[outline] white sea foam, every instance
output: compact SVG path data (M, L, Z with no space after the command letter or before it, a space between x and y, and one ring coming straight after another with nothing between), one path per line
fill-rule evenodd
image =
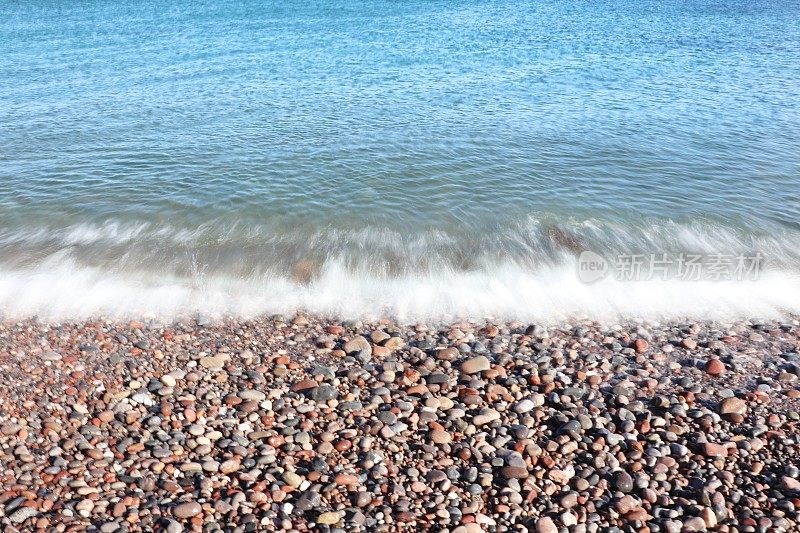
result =
M0 306L7 317L37 316L53 319L101 316L119 317L152 314L166 318L197 312L213 315L229 314L245 317L265 313L290 313L298 309L324 315L370 318L389 315L406 321L488 317L553 322L581 316L607 322L630 316L648 319L690 318L703 319L730 319L744 317L776 318L800 311L800 280L795 274L767 270L755 281L654 281L626 282L609 278L590 284L580 282L574 265L563 265L531 272L512 263L498 263L472 272L447 269L393 277L352 270L336 259L327 262L311 283L301 284L281 276L269 275L240 279L218 275L192 279L146 273L118 273L81 266L67 257L52 258L34 269L0 271Z
M250 316L264 313L291 313L299 309L318 314L357 317L392 316L405 321L488 317L552 322L578 317L615 321L621 317L714 319L748 317L778 317L800 312L800 234L775 231L758 235L708 223L645 222L626 224L592 220L564 221L557 227L532 217L518 224L480 232L456 233L439 229L407 234L386 228L339 229L325 228L302 232L278 231L274 227L210 221L198 226L170 226L144 221L85 222L56 228L10 227L0 231L0 313L8 317L39 316L53 318L155 314L166 318L198 312L214 315ZM755 281L682 281L678 279L625 282L609 277L587 285L578 278L576 248L609 254L637 251L650 253L688 251L705 254L759 252L765 254L767 267ZM301 263L309 274L298 276L294 270Z

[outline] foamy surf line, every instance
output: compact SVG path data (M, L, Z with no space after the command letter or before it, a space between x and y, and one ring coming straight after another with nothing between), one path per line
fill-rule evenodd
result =
M367 272L350 270L333 261L325 265L314 279L305 284L280 276L269 275L240 279L220 275L194 279L160 277L155 273L115 273L72 264L50 265L36 269L0 271L0 312L7 320L36 316L42 319L61 320L96 317L125 318L150 315L166 319L198 313L210 316L254 317L261 314L304 312L325 316L371 319L385 317L406 321L429 321L482 318L527 320L548 323L583 318L606 322L628 318L717 320L755 317L774 320L800 312L800 279L794 272L764 271L756 279L743 281L706 281L667 280L625 281L607 277L589 284L579 279L576 265L561 265L531 272L515 264L498 264L484 270L466 271L443 269L399 277L376 276Z

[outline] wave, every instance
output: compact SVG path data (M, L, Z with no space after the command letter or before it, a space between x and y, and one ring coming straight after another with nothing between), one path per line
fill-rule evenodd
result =
M406 234L386 228L348 229L330 228L307 231L212 223L193 228L121 221L0 232L0 312L7 317L37 316L55 319L154 315L166 318L193 314L251 316L267 313L291 313L298 310L329 316L372 318L390 316L405 321L495 318L555 322L577 317L612 322L621 318L666 319L730 319L746 317L776 318L800 312L800 273L798 257L800 238L789 232L754 233L715 224L642 221L636 225L593 220L560 221L531 218L513 226L486 227L481 233L451 229ZM607 257L628 253L762 254L767 261L758 275L744 280L690 280L671 277L625 281L611 275L587 284L579 274L580 254L587 249Z
M213 315L251 316L266 313L290 313L299 309L320 315L373 318L390 315L402 320L440 320L456 318L501 318L550 322L583 317L598 320L615 320L620 317L730 319L741 317L775 318L800 311L800 278L786 272L765 272L755 281L670 281L658 280L630 282L607 279L590 285L580 281L572 264L531 272L511 263L488 265L486 270L468 271L443 270L408 276L386 277L349 269L340 261L330 260L313 280L305 284L287 277L265 275L257 278L206 277L199 281L148 273L114 273L75 265L70 261L47 263L36 269L20 271L0 271L0 302L7 317L36 316L61 319L78 317L155 315L169 317L198 312Z

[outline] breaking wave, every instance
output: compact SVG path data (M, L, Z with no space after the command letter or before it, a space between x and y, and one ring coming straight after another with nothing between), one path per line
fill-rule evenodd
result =
M688 223L642 221L634 226L589 220L559 222L531 218L516 226L486 226L480 231L430 231L408 234L386 228L306 230L212 223L193 228L161 226L152 223L112 221L55 228L32 228L0 232L0 308L6 317L70 318L100 316L154 315L168 317L196 313L244 316L302 310L315 314L372 318L390 316L406 321L485 317L553 322L571 318L614 320L625 317L719 319L746 317L776 318L800 312L799 236L790 232L757 234L706 222ZM625 281L610 275L586 284L578 274L579 255L586 249L607 256L630 253L762 254L765 262L757 276L743 280L687 280L668 277Z

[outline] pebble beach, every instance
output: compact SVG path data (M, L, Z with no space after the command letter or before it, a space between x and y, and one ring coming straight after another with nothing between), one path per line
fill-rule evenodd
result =
M0 2L0 533L692 533L800 533L800 31L799 2L603 0L423 1L128 0L124 2Z
M627 323L612 326L576 321L552 327L520 322L401 325L388 320L373 322L343 321L298 315L212 321L202 317L164 323L152 320L45 323L34 320L1 323L0 336L0 526L3 531L170 531L402 531L582 533L597 532L797 531L800 526L799 348L798 321Z

